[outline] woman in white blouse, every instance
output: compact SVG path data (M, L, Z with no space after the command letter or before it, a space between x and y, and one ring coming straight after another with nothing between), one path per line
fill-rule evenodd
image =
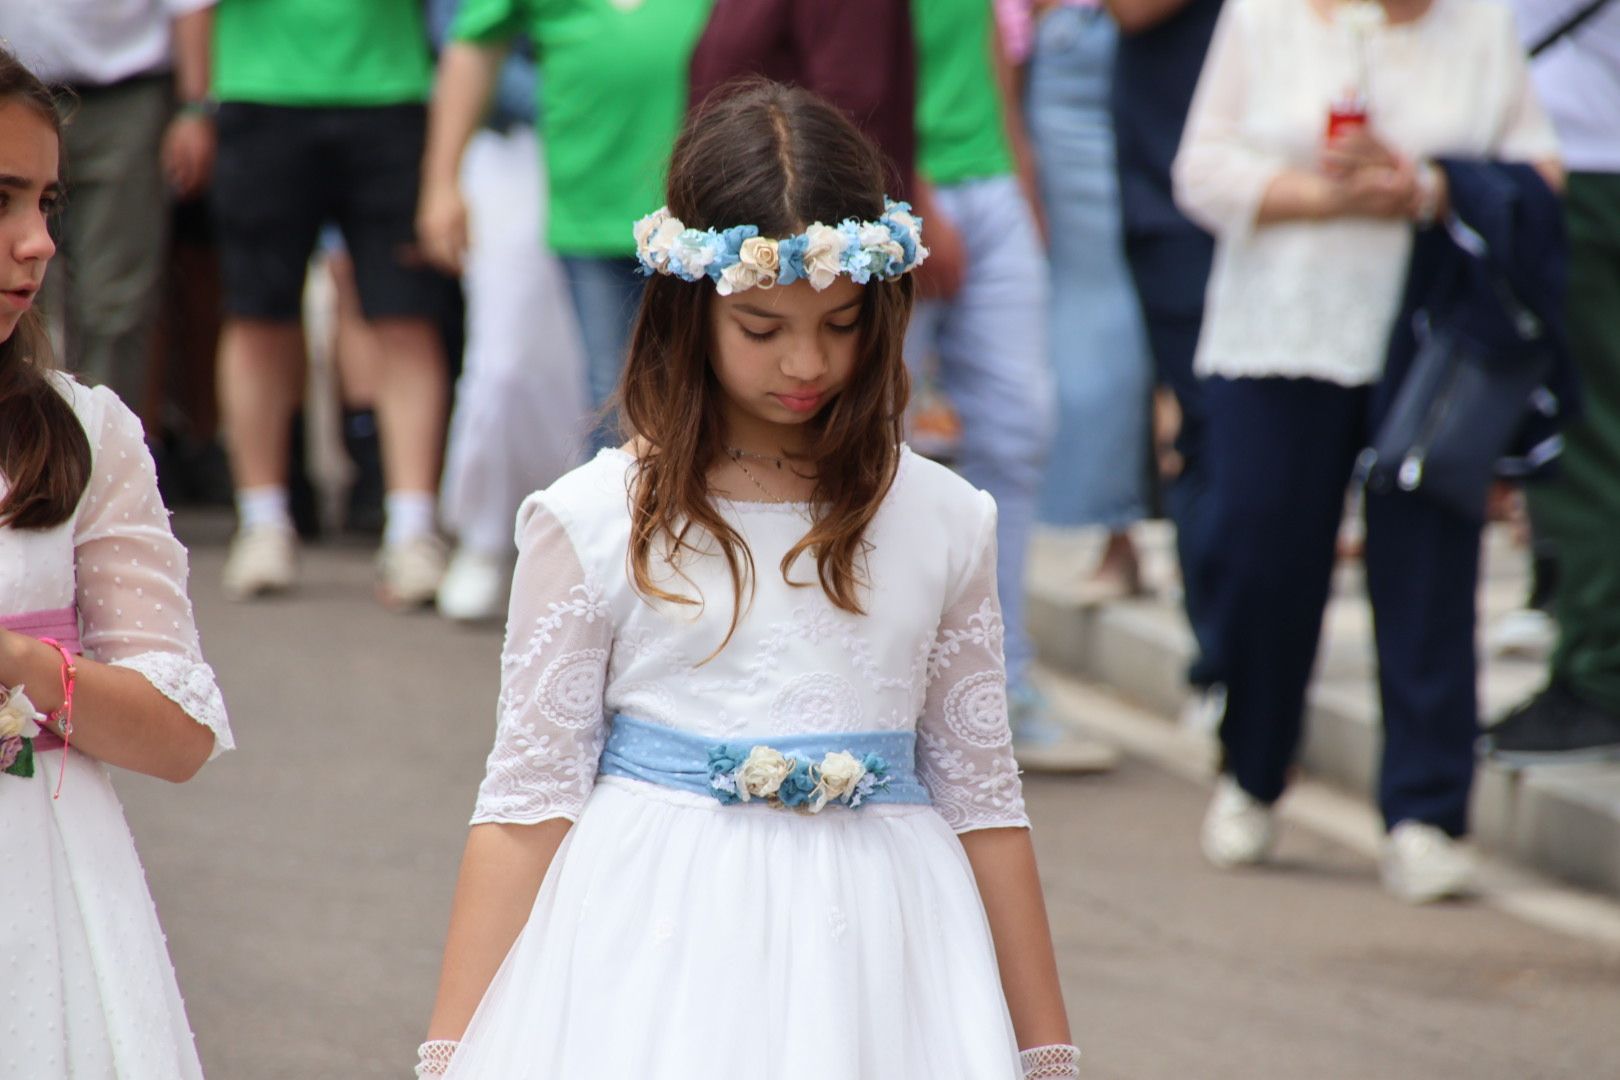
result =
M1202 833L1206 857L1222 868L1263 861L1275 839L1271 806L1282 793L1300 735L1303 706L1335 558L1335 540L1348 479L1375 422L1374 393L1400 303L1415 230L1430 227L1447 210L1447 183L1438 158L1534 163L1553 186L1561 183L1554 132L1534 98L1510 11L1491 0L1230 0L1223 12L1191 111L1174 171L1176 198L1186 213L1216 235L1217 250L1195 367L1208 385L1220 534L1219 661L1228 681L1223 773ZM1477 714L1472 636L1480 527L1415 494L1368 495L1367 578L1376 620L1386 738L1379 796L1389 835L1382 867L1387 888L1408 900L1427 901L1465 890L1470 867L1455 841L1465 833Z
M139 421L109 390L88 388L40 367L49 356L42 321L32 307L54 247L47 223L60 197L58 120L51 93L0 48L0 824L0 986L8 991L0 1018L0 1080L58 1080L112 1077L128 1080L201 1080L201 1069L151 896L106 765L182 782L233 743L220 694L201 655L185 586L188 559L171 532Z

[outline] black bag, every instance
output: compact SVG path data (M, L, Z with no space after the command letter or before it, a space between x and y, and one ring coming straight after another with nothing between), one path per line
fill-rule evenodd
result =
M1472 520L1484 521L1489 491L1499 466L1543 387L1555 359L1543 322L1519 302L1505 281L1493 272L1493 282L1523 348L1507 350L1490 347L1461 332L1458 318L1435 326L1425 311L1417 315L1418 350L1372 443L1359 458L1357 474L1372 492L1399 490L1425 494Z

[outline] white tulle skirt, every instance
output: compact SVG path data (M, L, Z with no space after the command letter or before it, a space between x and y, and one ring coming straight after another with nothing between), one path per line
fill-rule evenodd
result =
M62 762L61 749L38 754L34 778L0 777L0 965L0 1080L201 1080L202 1073L159 922L122 809L103 765L70 751L60 800L52 800Z
M555 858L526 926L491 984L454 1058L448 1080L894 1080L1014 1080L1022 1074L985 915L963 848L938 814L929 806L884 804L805 815L757 806L733 806L632 780L603 777Z

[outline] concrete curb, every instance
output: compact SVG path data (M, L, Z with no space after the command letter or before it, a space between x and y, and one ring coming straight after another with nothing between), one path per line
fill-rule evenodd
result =
M1620 896L1620 766L1562 766L1511 771L1488 763L1481 766L1476 783L1473 813L1475 837L1480 846L1579 885ZM1177 611L1152 601L1123 602L1101 607L1085 607L1054 586L1043 586L1038 579L1030 585L1027 620L1041 662L1057 671L1101 683L1160 716L1176 718L1190 698L1183 674L1192 653L1192 639ZM1375 689L1365 668L1315 680L1309 699L1302 763L1312 773L1359 793L1372 792L1381 742ZM1324 656L1321 666L1337 669L1344 657Z

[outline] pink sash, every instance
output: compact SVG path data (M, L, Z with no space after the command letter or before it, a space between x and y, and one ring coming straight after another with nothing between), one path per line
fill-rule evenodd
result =
M31 612L12 615L0 615L0 627L38 639L52 638L58 641L73 655L82 654L76 607L68 607L63 609ZM34 739L35 752L61 748L62 740L54 733L43 731Z

